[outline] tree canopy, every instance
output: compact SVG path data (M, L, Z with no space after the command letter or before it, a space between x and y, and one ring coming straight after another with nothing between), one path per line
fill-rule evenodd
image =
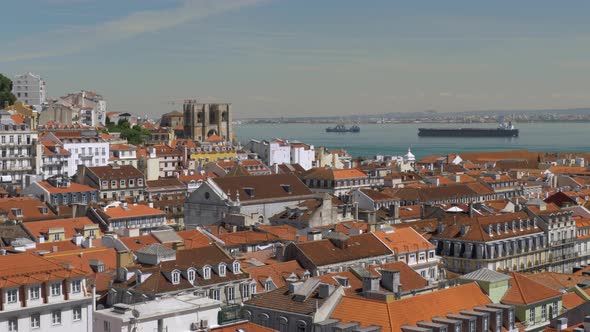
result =
M12 80L5 76L1 74L0 75L0 109L4 108L8 102L8 105L13 105L16 100L16 98L12 93Z
M122 119L116 124L111 122L107 123L108 132L119 132L121 133L120 137L126 139L131 144L136 145L140 145L144 143L148 139L150 135L150 131L138 125L131 127L130 123L126 120Z

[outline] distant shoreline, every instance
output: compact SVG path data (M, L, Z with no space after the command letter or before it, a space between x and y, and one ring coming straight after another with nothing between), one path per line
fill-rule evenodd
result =
M413 124L446 124L450 125L457 124L468 124L475 125L498 124L494 121L484 122L466 122L432 121L396 121L380 123L372 122L336 121L311 121L307 122L303 121L282 121L260 120L236 120L241 122L233 125L247 125L270 124L300 124L304 125L313 124L337 124L341 123L346 124L379 125ZM538 123L541 124L554 123L558 124L567 123L590 123L590 119L586 120L543 120L515 122L515 125L522 124L534 124Z

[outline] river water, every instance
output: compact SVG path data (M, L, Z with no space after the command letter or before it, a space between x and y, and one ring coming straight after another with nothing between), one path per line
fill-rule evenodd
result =
M325 128L329 125L321 124L243 124L234 126L234 130L240 142L245 145L250 139L264 139L281 138L291 140L296 140L319 147L325 146L331 149L346 149L351 155L370 157L380 154L387 155L403 155L410 146L413 153L418 157L423 157L428 155L480 151L526 149L532 151L572 152L590 152L590 123L523 123L515 125L520 131L520 136L516 138L488 137L483 138L461 137L418 137L418 127L480 127L495 128L493 124L484 125L448 124L362 124L360 133L326 133Z

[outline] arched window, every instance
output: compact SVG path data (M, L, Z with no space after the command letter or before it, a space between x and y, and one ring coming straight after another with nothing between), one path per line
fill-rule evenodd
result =
M269 315L265 313L262 313L258 315L258 324L263 326L266 327L270 327L270 322Z
M278 319L279 331L282 332L288 332L288 320L286 317L282 316L281 315Z
M234 261L232 266L232 270L234 271L231 271L235 274L239 274L241 272L240 269L240 263L238 261Z
M210 279L211 277L211 268L210 266L207 266L203 267L203 278L206 279Z
M191 284L194 283L195 277L196 276L195 271L194 269L190 268L187 272L187 278L188 280Z
M218 267L218 272L219 276L224 277L225 277L226 273L226 267L225 263L220 263Z
M297 332L306 332L307 330L307 323L305 321L301 320L297 321Z
M176 271L176 270L172 272L172 283L175 284L179 284L180 282L180 271Z

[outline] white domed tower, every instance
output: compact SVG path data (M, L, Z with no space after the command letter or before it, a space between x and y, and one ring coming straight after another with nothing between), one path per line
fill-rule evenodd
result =
M403 160L404 158L404 163L405 165L410 167L413 169L415 166L416 159L414 155L414 153L413 155L409 146L407 154L404 155Z

